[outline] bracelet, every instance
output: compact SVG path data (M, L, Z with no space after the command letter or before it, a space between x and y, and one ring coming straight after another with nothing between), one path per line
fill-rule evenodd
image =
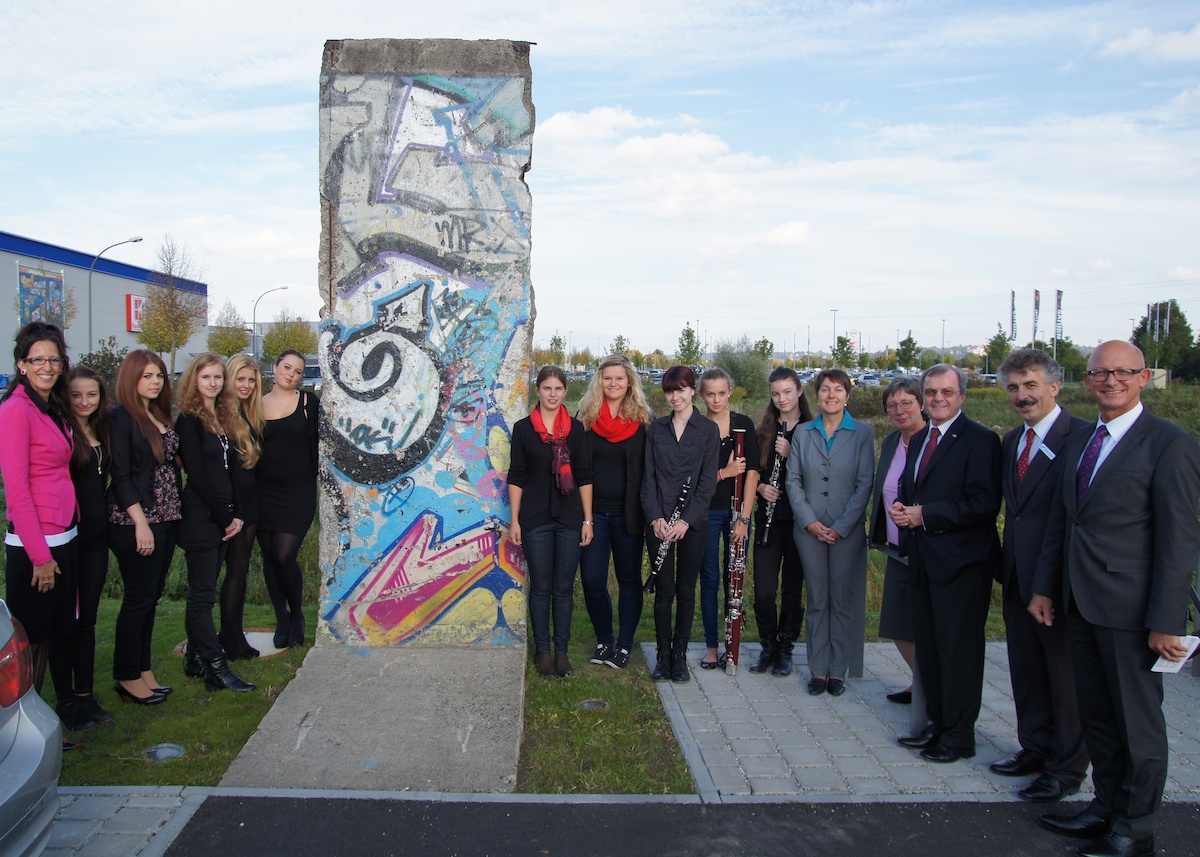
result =
M737 521L748 526L752 520L748 517L741 516L737 518Z
M591 526L595 527L594 526L594 521L590 520L584 520L581 525Z

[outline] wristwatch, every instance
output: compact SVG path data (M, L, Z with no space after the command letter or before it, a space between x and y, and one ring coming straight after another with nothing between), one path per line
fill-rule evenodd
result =
M741 516L737 518L737 521L748 526L752 520L748 517Z

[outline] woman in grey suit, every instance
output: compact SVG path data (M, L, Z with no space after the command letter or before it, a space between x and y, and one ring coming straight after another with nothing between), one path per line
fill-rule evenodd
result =
M846 409L852 384L846 372L837 369L821 371L815 380L819 417L798 427L794 435L785 486L794 515L794 536L809 589L807 651L811 679L807 689L813 696L827 691L835 697L844 693L853 633L853 583L856 575L866 574L865 510L872 489L874 461L874 434L870 425L856 422Z

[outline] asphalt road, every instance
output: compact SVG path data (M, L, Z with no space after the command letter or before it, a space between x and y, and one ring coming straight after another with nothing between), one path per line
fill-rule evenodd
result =
M207 799L166 851L167 857L203 857L243 855L301 857L411 855L423 857L641 857L781 857L785 855L819 855L823 857L925 857L1009 857L1013 855L1068 857L1080 843L1041 830L1035 821L1043 811L1072 813L1084 807L1079 801L1047 807L1020 803L912 803L728 804L496 802L359 799L212 797ZM1194 857L1200 853L1200 804L1165 804L1158 819L1158 855Z

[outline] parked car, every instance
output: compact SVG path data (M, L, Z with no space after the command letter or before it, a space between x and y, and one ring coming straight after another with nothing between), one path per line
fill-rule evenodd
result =
M49 840L54 819L59 808L58 783L62 760L62 733L59 718L35 691L32 684L33 670L29 644L22 626L9 612L4 602L0 601L0 766L0 853L9 857L32 857L41 853Z
M322 378L321 367L316 364L308 364L305 368L302 382L302 386L308 387L316 393L320 393L322 388Z
M879 377L874 374L863 374L859 380L859 383L864 386L880 386L881 384Z

